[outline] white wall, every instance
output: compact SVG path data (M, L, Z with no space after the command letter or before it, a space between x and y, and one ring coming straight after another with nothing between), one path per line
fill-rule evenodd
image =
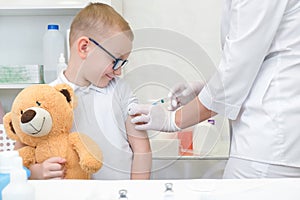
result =
M190 38L203 47L215 63L219 63L220 53L220 46L219 37L221 6L222 0L190 0L186 1L178 0L123 0L123 15L129 22L133 29L149 28L150 27L160 28L172 30L180 33Z
M145 83L145 77L149 77L146 81L156 82L152 86L155 93L148 92L143 94L141 86L136 90L142 101L147 101L150 97L157 98L166 94L170 86L179 81L199 80L200 79L205 80L209 78L219 61L221 52L220 49L219 25L220 27L221 0L190 0L184 2L180 0L128 0L123 2L123 15L129 22L135 33L134 49L130 57L129 65L125 70L128 79L133 82L132 84L137 87L138 84ZM150 85L146 84L145 88L150 89ZM143 68L143 70L135 71L139 68ZM130 80L133 75L135 80ZM166 74L168 74L168 80L166 80Z

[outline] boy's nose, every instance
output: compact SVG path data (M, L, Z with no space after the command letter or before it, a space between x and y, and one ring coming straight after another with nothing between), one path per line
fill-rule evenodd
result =
M120 68L118 69L113 71L113 74L117 76L120 76L122 71L122 69Z

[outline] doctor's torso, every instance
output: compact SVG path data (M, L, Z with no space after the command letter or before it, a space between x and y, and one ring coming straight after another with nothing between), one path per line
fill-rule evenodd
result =
M224 52L225 56L229 52L230 56L234 55L233 60L237 57L246 57L245 67L251 67L258 72L253 77L253 82L247 83L248 79L241 76L231 77L237 85L246 85L250 88L241 105L239 113L236 119L232 121L232 125L233 135L231 147L231 156L245 159L254 160L275 164L280 164L300 167L300 130L297 123L300 119L300 27L300 1L296 0L286 0L278 1L282 9L274 10L273 17L268 20L262 20L265 16L262 11L273 1L266 0L263 4L256 0L245 1L225 0L221 27L222 33L222 46L227 48ZM253 44L253 49L232 53L230 41L242 39L247 36L247 42ZM263 48L267 50L263 56L263 62L259 65L251 65L252 60L255 61L256 57L256 50ZM260 31L265 25L274 29L274 33L269 35L261 33L260 37L251 37ZM239 24L243 17L251 19L247 25L243 24ZM232 94L239 95L238 90ZM253 16L242 16L246 13ZM257 1L256 7L252 6ZM258 43L257 38L261 38ZM270 44L266 41L271 40ZM227 66L230 72L230 66Z

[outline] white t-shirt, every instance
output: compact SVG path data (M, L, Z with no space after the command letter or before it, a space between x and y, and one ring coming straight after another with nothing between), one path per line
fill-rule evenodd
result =
M243 159L288 166L300 167L300 130L298 126L300 118L300 30L300 0L245 0L241 1L225 0L222 27L223 54L217 73L199 95L200 101L208 108L227 117L232 120L232 139L230 156Z
M73 88L77 97L77 106L74 111L74 122L72 131L84 133L89 136L98 144L102 151L103 155L103 166L98 172L93 175L93 179L97 179L102 180L107 179L111 180L116 179L130 179L132 160L132 151L128 142L126 131L125 122L128 116L127 112L130 105L137 102L136 98L133 94L128 84L126 84L121 78L114 78L107 87L101 88L91 85L87 87L80 87L68 81L62 72L57 80L51 83L52 86L61 83L67 83Z

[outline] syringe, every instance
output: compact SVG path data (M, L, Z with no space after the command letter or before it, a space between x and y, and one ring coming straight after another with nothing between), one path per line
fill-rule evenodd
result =
M163 104L171 100L170 99L169 97L164 97L166 98L161 98L157 100L155 100L152 104L152 105Z
M153 105L163 104L169 102L170 102L171 99L168 97L164 97L166 98L163 98L156 100L151 104ZM172 100L171 103L173 107L176 107L177 105L177 101L176 100Z

